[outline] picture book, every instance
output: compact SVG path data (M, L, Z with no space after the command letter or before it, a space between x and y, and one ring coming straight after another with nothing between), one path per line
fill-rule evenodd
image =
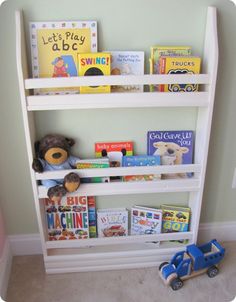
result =
M74 77L79 75L78 68L78 53L97 52L97 21L63 21L59 22L31 22L30 25L31 52L32 60L32 71L34 79L35 78L66 77ZM80 88L58 88L48 89L36 89L34 94L53 94L58 93L63 94L72 92L73 93L78 92Z
M159 74L159 61L161 56L187 56L191 55L191 47L187 46L162 46L158 45L156 46L152 46L151 49L151 57L149 61L150 63L150 74ZM159 91L159 85L150 85L150 91Z
M188 164L192 164L193 160L193 153L194 135L193 131L189 130L184 130L180 131L179 130L175 131L148 131L147 136L147 154L152 155L159 155L161 160L161 165L173 165ZM165 174L161 176L164 178L189 177L193 175L190 173L186 174L187 173L179 173L177 174Z
M164 205L161 205L162 213L162 233L181 232L185 232L189 231L190 223L191 210L189 207L166 205L162 204ZM180 242L186 242L186 240L182 241Z
M153 166L160 165L160 156L158 155L140 155L135 156L123 156L122 161L122 166L124 167L143 166ZM160 174L148 174L144 175L131 175L123 176L123 181L149 181L158 180L162 177L161 176Z
M89 237L92 238L96 238L97 236L97 226L96 209L96 200L94 196L89 196L87 197L88 201L88 210L89 228Z
M123 156L127 155L128 156L133 155L133 142L131 141L123 141L119 142L99 142L95 143L95 157L108 157L109 161L111 167L118 167L122 166L122 160Z
M95 159L89 159L81 160L77 161L76 166L77 169L86 169L109 168L109 162L108 158L99 158ZM81 183L96 183L109 182L111 178L107 177L101 177L97 176L99 177L83 178L81 178Z
M89 238L89 230L88 207L88 202L86 196L67 196L62 197L57 201L53 201L47 198L44 199L44 203L46 216L46 220L48 232L48 240L52 241L53 240L83 239Z
M181 56L177 57L160 57L159 72L161 74L200 74L201 58L199 57L186 57ZM176 83L172 84L163 84L159 85L159 91L164 92L193 92L198 90L198 84L190 84L192 83L184 84L179 84Z
M123 236L127 236L128 234L128 211L124 208L111 208L109 209L101 209L97 210L97 221L98 237L106 237Z
M144 52L142 51L108 51L111 55L111 75L143 75L144 73ZM114 86L111 86L111 91L114 92L143 92L143 85L118 85Z
M111 55L108 53L104 53L100 52L102 53L86 53L78 54L78 60L79 76L96 76L110 75L111 65ZM108 85L105 85L101 86L81 86L80 89L80 93L109 93L110 91L110 86Z
M153 208L137 206L135 206L131 208L131 235L138 235L153 234L157 234L161 233L162 217L162 210Z

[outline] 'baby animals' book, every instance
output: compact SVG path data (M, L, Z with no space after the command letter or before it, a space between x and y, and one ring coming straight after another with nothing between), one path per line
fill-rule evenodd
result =
M31 54L32 58L32 70L34 79L35 78L66 77L74 77L78 76L78 54L88 52L97 52L97 21L59 21L57 22L34 22L30 23ZM59 93L61 94L78 92L79 88L57 88L49 89L43 88L45 89L36 89L34 94L52 94Z

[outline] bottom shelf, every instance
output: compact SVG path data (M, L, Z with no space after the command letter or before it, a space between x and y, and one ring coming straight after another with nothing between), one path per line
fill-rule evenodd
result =
M46 273L61 273L78 272L97 271L140 268L149 267L158 267L159 263L161 262L170 260L175 253L184 249L186 245L182 243L174 242L162 242L159 244L151 242L142 243L137 241L137 243L115 244L81 247L83 248L51 248L47 250L47 255L44 257ZM193 243L189 240L188 244Z

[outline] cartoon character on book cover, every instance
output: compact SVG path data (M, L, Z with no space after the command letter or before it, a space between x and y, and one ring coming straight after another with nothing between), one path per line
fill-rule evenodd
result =
M81 21L67 22L61 21L63 22L38 22L30 23L31 47L32 59L33 77L36 78L65 77L69 77L78 76L78 54L88 52L97 52L97 21ZM71 92L78 91L78 88L55 88L51 89L39 89L35 90L35 94L53 94L58 93L63 94Z
M53 240L84 239L89 238L89 228L88 207L87 196L70 196L66 195L68 196L63 197L57 201L53 201L47 198L44 199L44 203L46 215L46 219L48 231L48 240L53 241Z
M147 153L150 155L159 155L161 158L161 165L173 165L192 164L193 158L193 142L194 138L193 137L194 133L190 130L185 130L181 131L149 131L147 134ZM192 173L180 173L174 174L165 174L161 176L164 178L170 178L183 177L183 178L192 176Z

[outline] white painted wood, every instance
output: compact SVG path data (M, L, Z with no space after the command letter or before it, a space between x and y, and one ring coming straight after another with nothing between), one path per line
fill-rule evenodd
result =
M88 94L48 95L33 95L27 97L27 111L48 110L82 109L107 108L134 108L157 107L202 107L208 106L208 92L173 93L158 93L147 92L143 93L116 93L98 94L95 98Z
M82 178L91 177L114 176L136 175L151 174L178 173L197 172L201 172L201 165L190 164L186 165L170 165L156 166L134 167L120 167L114 168L92 169L74 169L73 172L78 174ZM71 170L63 170L59 171L49 171L42 173L34 173L37 180L53 179L57 179L64 178L67 174L71 172Z
M210 84L210 79L209 75L205 74L185 75L147 75L128 75L106 76L95 76L91 77L87 76L65 78L61 77L55 78L49 78L27 79L25 81L25 85L26 89L45 88L69 87L88 86L95 85L93 86L106 85L124 85L163 84L175 84L173 83L184 84L188 83L197 84Z
M218 45L216 23L216 10L213 6L208 8L202 74L198 75L152 75L130 76L77 77L71 78L29 79L28 74L23 28L20 12L16 12L16 32L17 64L22 110L29 163L30 168L33 156L34 128L34 111L41 110L52 110L110 108L175 107L198 107L198 114L195 141L195 156L193 165L150 167L118 168L82 170L74 170L82 177L105 176L160 173L194 172L194 177L187 179L170 179L153 182L116 182L96 184L82 184L75 194L90 195L98 196L103 195L172 192L189 192L189 199L188 204L192 210L190 231L185 233L179 233L161 234L157 236L131 236L119 238L100 238L77 241L71 241L51 242L47 241L46 219L41 198L46 197L47 189L36 184L38 180L54 178L63 178L68 171L54 172L49 172L41 174L35 173L31 170L32 184L46 271L51 273L143 267L156 265L160 260L168 260L178 249L184 249L184 244L180 248L176 242L167 243L166 240L181 239L188 238L190 243L196 243L198 231L206 168L215 90L218 61ZM171 84L174 83L191 83L202 84L203 91L194 93L113 93L93 95L89 94L61 95L49 95L39 96L29 95L29 89L100 85L138 85L161 84ZM147 240L161 241L160 246L151 242L147 244Z
M191 192L199 190L200 186L200 180L193 178L189 179L173 179L157 181L131 182L119 182L101 183L81 184L78 190L71 195L78 194L84 196L96 196L115 195L134 194L153 193L182 192ZM47 188L43 186L38 186L38 192L39 198L43 198L47 197Z

